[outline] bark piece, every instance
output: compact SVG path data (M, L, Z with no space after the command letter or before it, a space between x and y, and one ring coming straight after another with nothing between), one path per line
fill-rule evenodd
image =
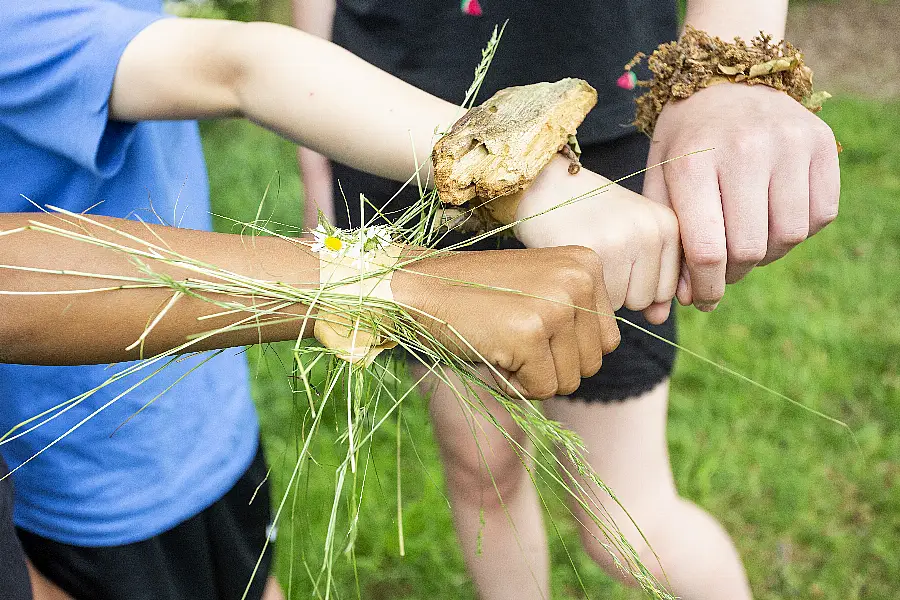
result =
M442 203L460 205L477 197L485 201L525 190L556 153L564 147L598 99L596 91L584 80L568 78L554 83L541 83L503 89L482 104L468 111L435 146L432 155L436 186Z

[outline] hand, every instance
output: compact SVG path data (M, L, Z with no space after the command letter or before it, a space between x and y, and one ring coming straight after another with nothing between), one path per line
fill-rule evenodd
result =
M603 265L605 282L613 308L617 310L623 306L633 310L643 310L651 322L660 323L667 318L676 289L681 258L677 221L672 211L585 169L572 176L567 171L568 161L560 157L549 164L522 197L515 218L520 219L554 208L546 214L529 219L516 226L516 237L528 247L548 247L573 244L590 248L598 254ZM603 192L560 208L554 207L567 200L604 186Z
M485 361L495 367L511 385L512 389L499 377L497 381L508 394L514 390L526 398L544 399L560 394L572 394L579 386L582 378L595 374L601 366L602 356L618 346L619 335L603 282L603 269L596 253L580 246L541 249L450 253L414 262L393 274L391 285L395 301L415 309L411 315L456 354L468 360ZM462 282L511 290L504 291L466 285ZM453 333L447 325L452 326L460 335Z
M648 167L687 153L710 148L714 150L680 158L646 173L644 195L675 210L678 217L686 266L677 293L681 304L694 304L702 310L712 310L724 294L725 284L737 282L758 264L767 264L785 255L789 250L830 223L838 215L839 169L835 139L830 127L784 93L761 85L720 84L707 88L684 100L668 104L658 119L648 160Z

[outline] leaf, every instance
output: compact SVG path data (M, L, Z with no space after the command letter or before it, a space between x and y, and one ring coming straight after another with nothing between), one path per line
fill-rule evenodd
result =
M575 135L569 135L568 138L567 144L572 150L575 153L576 157L580 158L582 152L579 144Z
M722 73L726 75L733 76L743 71L744 65L732 66L720 64L718 66L718 70Z
M832 96L828 91L817 91L802 99L801 104L812 112L818 112L822 107L826 100L832 97Z
M749 78L751 78L778 72L791 70L799 66L800 60L799 54L791 57L781 57L759 64L750 66Z

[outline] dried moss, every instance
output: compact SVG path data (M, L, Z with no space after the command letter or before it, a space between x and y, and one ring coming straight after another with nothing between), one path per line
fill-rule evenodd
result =
M819 112L822 104L830 95L826 92L812 93L812 70L804 64L802 53L789 42L783 40L774 44L771 36L761 32L748 46L739 36L734 38L733 44L687 25L684 34L679 41L663 44L646 60L653 77L650 81L637 81L638 86L650 88L637 101L637 110L633 124L648 135L652 135L657 119L665 104L672 100L684 99L701 89L720 83L730 82L751 85L765 85L784 92L813 112ZM629 71L647 56L640 52L625 68Z

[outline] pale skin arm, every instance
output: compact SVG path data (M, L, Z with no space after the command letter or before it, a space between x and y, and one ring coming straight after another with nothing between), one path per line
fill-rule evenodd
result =
M724 84L704 89L685 100L668 104L662 112L654 133L648 166L694 151L712 147L716 150L691 156L648 171L643 194L664 205L672 207L678 216L685 261L677 291L679 301L712 311L722 298L726 284L738 281L758 264L766 264L783 256L793 247L831 222L837 215L840 183L838 159L833 133L824 122L783 93L763 86ZM762 30L779 39L783 38L787 7L786 0L771 0L749 3L738 0L689 0L686 23L730 41L736 35L748 41Z
M119 65L111 98L112 117L122 120L211 118L229 116L244 116L296 142L356 168L399 181L406 180L418 165L429 165L435 130L444 128L461 115L458 108L402 82L332 44L292 28L262 23L249 24L171 19L152 24L128 46ZM542 232L531 238L519 236L526 245L538 247L583 244L598 252L609 274L607 285L616 285L614 309L624 304L639 311L666 295L665 305L673 295L678 267L660 272L660 265L677 264L677 230L667 208L657 207L650 223L632 193L615 185L604 195L601 210L622 217L603 221L610 225L597 232L589 245L583 237L564 235L579 220L563 222L550 242ZM585 170L576 179L568 175L565 161L555 160L542 172L532 189L522 195L527 198L541 197L540 211L607 182ZM614 230L621 223L638 223L640 227ZM662 227L645 227L655 221L663 222ZM543 180L560 184L536 185ZM622 253L622 243L630 246Z
M298 150L298 163L302 177L304 192L304 223L306 227L311 227L316 223L319 209L323 212L330 222L335 222L331 168L329 158L302 146ZM326 40L330 40L331 36L335 6L335 0L293 0L293 23L296 28Z
M289 27L266 23L248 23L187 19L167 19L151 24L128 45L119 63L110 100L111 119L126 121L244 117L305 146L366 171L396 180L405 180L420 165L428 165L435 131L452 124L458 113L457 107L419 90L371 66L339 47ZM413 156L413 142L419 157Z

